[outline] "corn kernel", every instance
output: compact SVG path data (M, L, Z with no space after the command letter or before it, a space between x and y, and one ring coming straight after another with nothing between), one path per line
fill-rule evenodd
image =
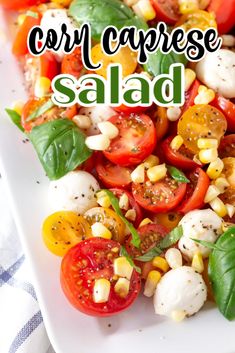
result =
M186 312L182 310L174 310L173 312L172 310L171 316L172 320L176 322L180 322L184 320L186 316Z
M169 266L167 262L163 257L157 256L152 260L152 264L155 268L156 267L164 272L167 272L169 270Z
M183 262L181 253L178 249L174 248L171 248L167 250L165 254L165 258L170 268L174 269L180 267L181 267Z
M198 273L202 273L204 270L204 264L202 256L203 255L199 252L197 252L193 257L192 262L192 266L196 272L197 271Z
M96 193L97 203L102 207L109 208L111 205L110 199L107 195L105 191L102 190Z
M160 281L161 277L161 275L159 271L153 270L149 272L146 280L143 294L147 297L149 297L153 296L158 283Z
M114 260L114 274L120 276L118 277L123 277L129 280L131 279L132 273L133 272L133 268L127 260L126 257L119 257Z
M197 142L197 145L199 149L218 148L218 140L216 139L203 138L199 138Z
M152 20L156 17L156 13L154 9L149 0L139 0L137 3L132 6L132 8L136 15L142 18L146 21Z
M64 7L68 7L72 1L73 0L50 0L54 3L60 5Z
M73 120L74 123L81 129L89 129L91 125L91 120L89 116L83 115L75 115L72 120Z
M131 174L131 180L135 183L143 183L145 179L145 168L144 164L139 164L141 165L137 166Z
M125 215L125 217L129 220L134 222L136 219L136 213L135 209L131 209L127 211Z
M123 193L120 198L119 201L119 206L121 209L128 210L129 205L129 201L128 197L126 193Z
M151 155L149 156L145 159L144 164L145 168L148 169L159 164L159 159L158 157L154 155Z
M210 185L208 188L207 192L205 196L204 201L205 203L209 203L210 202L217 197L220 193L219 189L214 185Z
M99 135L89 136L86 138L85 143L88 148L92 150L97 150L102 151L106 150L109 146L110 144L110 140L107 135L99 134Z
M199 6L198 0L180 0L178 1L179 5L179 10L181 14L187 14L193 11L194 11L198 10Z
M216 159L216 160L210 163L208 167L206 172L210 179L217 179L223 171L224 165L223 161L219 158Z
M202 163L206 164L210 163L214 161L218 158L218 152L216 148L210 148L208 149L203 149L199 151L199 158Z
M224 203L217 197L210 202L209 203L212 209L216 212L218 216L223 217L226 215L227 215L227 209Z
M92 235L95 237L99 237L107 239L111 239L112 238L112 234L108 228L103 225L103 224L99 222L95 222L95 223L91 225Z
M36 81L34 89L34 93L35 97L40 98L42 98L46 96L50 93L51 85L51 80L46 77L39 77Z
M167 168L166 168L165 164L162 164L157 166L151 167L151 168L147 170L147 175L149 179L151 182L155 182L162 179L166 176L167 172Z
M230 218L232 218L234 216L235 212L235 207L234 206L230 204L227 204L225 205L227 209L227 213Z
M114 287L114 290L116 294L122 298L126 298L127 294L128 295L130 287L130 281L128 279L124 278L119 278L116 283Z
M208 89L206 86L200 85L198 91L198 95L195 97L194 102L196 104L208 104L213 101L215 97L215 93L212 89Z
M180 135L176 135L178 136L175 136L172 140L170 144L171 149L176 150L176 151L180 149L180 148L183 144L183 142L184 142L182 137Z
M185 91L188 91L191 86L195 80L196 79L196 75L195 71L192 70L188 68L186 68L185 71Z
M218 178L214 181L215 186L220 190L220 193L224 193L227 187L228 188L230 185L226 178L222 177L220 177Z
M25 14L20 14L17 19L17 22L20 27L24 22L26 18L26 14L24 13Z
M18 113L20 115L22 115L23 108L24 106L24 102L19 100L20 101L17 101L13 102L12 107L12 109Z
M93 290L93 299L95 303L104 303L108 301L110 292L110 286L111 288L110 282L106 279L103 278L95 280L95 282Z
M166 112L168 120L172 122L174 122L178 120L180 118L181 114L181 109L178 107L168 107Z
M149 218L144 218L146 219L143 219L141 223L140 222L139 227L141 227L145 225L153 223Z
M111 139L113 139L118 136L119 132L118 128L115 125L108 121L105 121L98 123L98 127L102 134L106 135Z

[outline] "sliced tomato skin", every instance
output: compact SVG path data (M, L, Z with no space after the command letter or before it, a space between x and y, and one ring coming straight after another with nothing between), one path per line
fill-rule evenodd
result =
M170 25L174 25L177 21L179 18L179 13L174 10L178 7L178 1L172 0L166 0L168 1L162 0L151 0L152 5L154 8L156 12L156 18L158 21L162 21Z
M54 77L58 75L60 72L60 65L57 61L53 53L49 52L46 52L40 56L40 76L49 78L52 81Z
M93 237L81 242L69 250L62 260L60 278L62 290L69 301L76 309L88 315L101 317L114 315L128 308L136 299L140 291L141 286L139 274L134 269L132 274L129 293L126 298L121 298L115 293L113 284L111 283L110 293L108 302L104 303L94 303L92 298L93 288L93 284L91 284L86 280L93 278L98 279L102 277L111 280L114 274L113 269L113 264L112 259L106 257L112 248L116 248L120 249L120 244L116 241ZM78 261L85 261L85 264L78 268ZM78 282L83 281L79 288ZM98 258L96 254L100 255Z
M219 154L220 158L235 157L235 134L232 134L225 136L221 141L219 148Z
M192 85L189 89L189 90L185 92L185 103L182 109L182 114L189 108L194 105L194 102L195 98L198 94L198 90L201 83L196 79Z
M81 55L81 48L79 47L77 47L72 53L65 55L62 61L61 68L61 73L64 74L70 74L77 78L79 78L84 68Z
M235 131L235 104L228 99L225 98L219 95L216 95L215 99L210 103L212 105L221 111L224 115L227 121L228 125L227 130L230 132L234 133Z
M202 165L200 165L198 164L189 158L185 156L178 151L174 150L170 147L171 140L175 137L171 136L164 140L162 144L161 145L163 153L168 163L172 164L174 166L184 170L190 170Z
M157 142L156 131L153 122L147 115L143 114L140 115L136 114L127 115L123 114L115 115L108 120L115 125L119 130L119 134L116 138L112 140L109 148L103 152L106 158L115 164L117 164L126 167L136 165L140 163L147 157L151 154L155 147ZM143 134L142 136L134 136L140 134L135 128L131 129L134 123ZM126 126L127 122L131 122L131 126L128 127ZM133 145L130 145L132 141L133 141ZM136 144L134 147L134 142Z
M221 34L224 34L230 31L235 25L235 15L234 17L235 9L235 0L227 0L226 3L222 0L211 0L209 6L207 10L211 12L214 12L216 16L216 20L218 28L218 32Z
M130 114L139 114L145 112L149 107L138 106L136 107L129 107L123 104L117 107L114 107L114 110L119 113Z
M120 198L124 193L127 195L129 201L130 207L130 208L135 210L136 212L136 218L134 222L133 223L135 227L138 227L143 218L143 213L141 208L135 200L131 193L123 189L118 188L114 188L109 190L112 191L116 197Z
M205 205L204 200L207 191L210 184L210 180L207 174L201 168L197 168L190 174L189 175L189 179L191 179L196 176L198 179L196 185L191 186L187 184L188 196L186 190L186 198L182 203L177 209L177 211L183 214L185 214L191 211L196 209L200 209Z

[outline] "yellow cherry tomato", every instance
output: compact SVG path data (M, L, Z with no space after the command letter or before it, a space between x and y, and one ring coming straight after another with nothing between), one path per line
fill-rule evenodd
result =
M228 157L223 159L224 166L223 173L228 181L230 185L225 191L224 193L220 195L220 197L224 203L227 203L232 205L235 206L235 158L233 157Z
M68 250L76 244L85 239L91 236L91 229L89 223L82 216L78 216L76 213L68 211L61 211L53 214L48 217L44 222L42 232L44 242L48 249L54 254L60 256L64 256Z
M167 213L160 213L155 215L154 217L154 221L164 226L170 230L171 230L177 227L181 219L182 219L182 215L176 212L169 212Z
M92 48L91 53L91 58L96 65L99 61L102 65L103 66L101 68L95 71L98 74L104 77L105 79L107 76L107 69L108 65L117 63L121 64L123 73L123 77L125 77L135 72L137 65L137 56L135 52L131 51L131 49L127 46L120 49L117 54L113 55L114 56L109 56L103 52L100 44L97 44Z
M85 219L87 220L90 225L90 226L95 223L98 222L102 223L112 234L112 239L117 241L122 244L124 242L125 236L125 226L124 224L117 214L112 210L108 208L100 207L94 207L86 212L84 215Z
M189 31L190 29L197 28L203 30L205 30L211 27L216 28L217 28L217 24L216 22L215 15L211 12L209 12L201 10L197 10L189 13L182 16L176 24L175 27L181 27L185 29L185 31Z
M168 130L169 126L169 121L167 117L166 108L162 107L157 107L156 110L153 115L153 120L155 120L155 125L156 129L157 139L160 140L165 136Z
M215 108L209 105L194 105L187 110L178 121L178 134L182 136L185 146L190 150L196 154L199 150L197 144L198 138L208 138L217 139L219 143L226 131L227 127L227 122L225 117L222 112Z

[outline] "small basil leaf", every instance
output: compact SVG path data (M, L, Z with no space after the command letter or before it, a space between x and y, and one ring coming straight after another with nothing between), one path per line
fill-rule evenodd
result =
M139 235L137 231L134 227L133 224L128 221L123 215L121 210L119 206L119 202L118 200L113 193L109 190L104 189L110 200L112 206L115 211L122 220L125 223L129 230L132 236L131 244L132 243L137 249L140 245L141 241Z
M39 14L36 12L28 10L26 13L26 16L32 17L38 19L39 18Z
M11 118L11 120L23 133L24 131L24 130L21 124L21 117L15 110L9 109L8 108L6 109L5 110L10 118Z
M162 249L166 249L178 242L178 240L182 237L183 233L183 229L181 225L175 228L167 235L162 239L159 245L160 248Z
M223 249L219 248L217 245L217 244L210 242L197 239L192 238L190 239L197 243L204 246L205 247L206 247L213 250L223 251Z
M141 273L141 271L140 267L136 266L133 260L128 253L125 247L123 246L121 246L120 255L125 257L131 266L139 273Z
M179 182L184 183L190 183L190 180L186 177L184 173L175 167L171 166L170 167L168 164L167 169L172 178Z
M28 122L37 118L48 111L50 109L54 106L54 104L50 99L48 100L43 104L36 109L36 110L32 112L26 120L26 122Z
M65 119L60 119L52 121L33 128L29 135L29 137L37 152L39 158L45 170L48 177L52 180L60 178L77 167L89 158L92 153L85 144L85 136L71 120Z
M148 252L143 255L136 257L136 260L143 262L147 262L152 260L155 256L159 256L162 252L162 249L158 247L153 247L155 248L150 249Z

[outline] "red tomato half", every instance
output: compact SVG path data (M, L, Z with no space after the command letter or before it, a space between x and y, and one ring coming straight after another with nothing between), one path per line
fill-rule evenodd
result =
M235 0L226 0L226 2L223 1L225 0L211 0L209 6L207 10L211 12L214 12L216 16L216 20L218 28L218 33L223 34L229 32L235 25L235 15L234 17L235 11Z
M184 146L183 146L178 150L173 150L170 146L171 140L172 142L173 137L169 137L165 140L164 140L161 146L163 154L168 163L173 165L174 166L184 170L188 170L193 169L199 166L196 162L194 162L192 158L193 154Z
M220 158L235 157L235 134L231 134L224 137L221 142L219 148L219 154Z
M144 183L140 184L132 183L132 188L133 196L140 206L147 210L155 213L166 212L175 208L182 200L185 194L186 190L186 183L179 183L168 175L165 178L157 182L153 183L146 179Z
M119 113L124 113L128 115L134 113L132 114L137 114L142 113L148 109L150 107L144 107L140 106L134 107L129 107L123 104L117 107L113 107L115 108L113 109Z
M118 187L125 188L129 186L131 182L131 176L132 169L125 167L120 166L112 163L108 160L101 154L101 155L97 156L96 165L96 170L99 178L103 183L106 187Z
M196 79L192 85L189 89L189 90L185 92L185 103L182 109L182 114L189 108L194 105L194 101L196 96L198 95L198 91L200 84L200 82Z
M178 212L185 214L195 209L199 209L203 207L204 205L204 199L207 191L210 184L210 180L206 173L200 168L197 168L197 169L189 174L189 178L191 182L190 184L187 184L187 188L186 192L185 199L182 203L177 209Z
M42 3L46 2L48 0L0 0L0 6L1 4L4 8L17 10L21 9Z
M41 54L39 58L40 62L40 76L49 78L51 80L60 73L60 65L57 61L53 53L49 52L45 52L42 56Z
M165 22L170 25L174 25L177 21L179 18L179 10L178 1L176 0L151 0L151 2L156 12L156 20Z
M64 56L61 67L61 73L64 74L70 74L76 77L77 78L79 78L84 69L84 67L81 56L81 48L79 47L77 47L72 53Z
M216 95L215 99L210 104L212 105L221 111L223 111L222 112L226 118L228 125L228 131L233 132L235 132L235 104L232 102L230 100L218 95Z
M142 211L140 207L135 200L130 192L127 191L122 189L114 188L116 189L111 189L111 190L117 198L120 198L124 193L127 195L129 202L129 208L127 209L134 209L136 212L136 218L134 222L133 223L135 227L138 227L143 218ZM127 210L123 210L125 211L123 213L125 214Z
M112 251L113 247L120 249L120 244L116 241L93 237L81 242L69 250L62 260L61 269L61 286L67 298L74 307L87 315L98 316L110 316L126 309L132 304L139 294L141 285L139 275L134 269L130 281L130 289L126 298L121 298L114 290L114 286L116 282L113 278L114 274L113 266L113 262L116 257L121 256L116 252ZM104 303L95 303L93 300L93 290L95 279L106 278L111 282L110 292L108 301Z
M136 165L140 163L148 156L149 156L155 147L156 143L156 131L152 120L148 116L143 114L139 115L135 114L129 115L115 115L108 120L117 127L119 131L119 135L115 139L111 140L110 146L107 150L103 152L106 157L112 162L119 165L126 166Z

